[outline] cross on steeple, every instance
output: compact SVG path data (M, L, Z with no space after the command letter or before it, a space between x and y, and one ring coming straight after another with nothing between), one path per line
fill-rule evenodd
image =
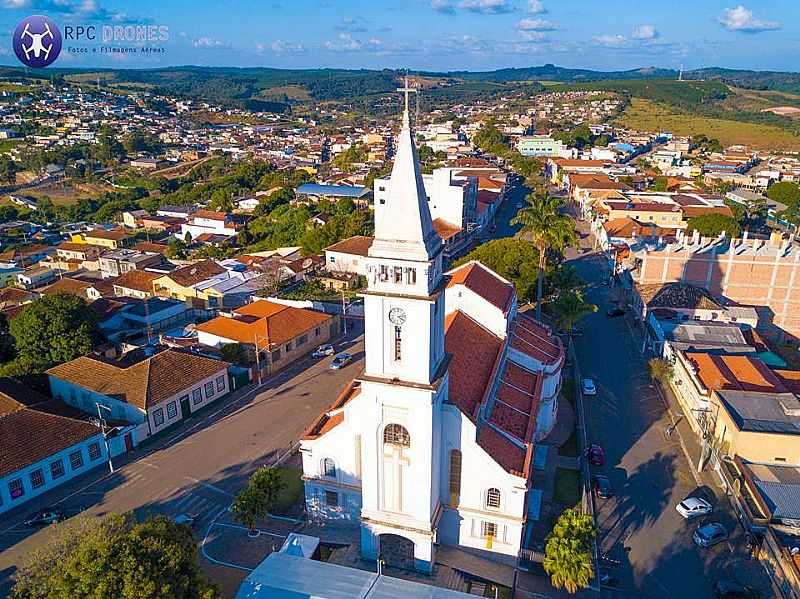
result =
M409 93L416 93L418 92L417 88L409 87L408 76L406 75L404 79L404 85L402 88L398 88L396 91L404 93L404 106L405 104L403 120L404 118L404 124L407 124L408 119L409 103Z

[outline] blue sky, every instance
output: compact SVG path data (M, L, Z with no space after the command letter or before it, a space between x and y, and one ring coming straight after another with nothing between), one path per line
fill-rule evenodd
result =
M401 68L436 70L480 70L545 64L606 70L653 66L690 69L706 66L800 71L800 2L789 0L691 0L648 1L642 0L266 0L260 2L248 0L142 0L124 2L107 0L0 0L0 29L7 40L0 48L0 64L18 64L11 48L11 34L18 21L30 14L47 14L61 26L93 23L97 25L155 24L168 26L170 39L162 45L165 53L151 56L76 55L63 51L55 66L111 66L137 68L186 64L222 66ZM65 46L84 45L65 41Z

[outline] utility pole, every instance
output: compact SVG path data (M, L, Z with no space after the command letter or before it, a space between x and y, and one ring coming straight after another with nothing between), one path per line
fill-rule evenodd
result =
M103 436L108 462L110 473L114 474L114 470L106 430L106 422L102 415L101 410L105 410L110 413L112 412L111 408L98 402L95 402L97 407L99 424Z
M343 331L346 336L347 333L347 322L346 318L347 302L346 304L344 289L341 290L342 298L342 313Z
M255 356L257 369L258 382L260 386L262 383L262 376L260 364L260 351L258 345L258 341L259 337L254 333L254 342Z

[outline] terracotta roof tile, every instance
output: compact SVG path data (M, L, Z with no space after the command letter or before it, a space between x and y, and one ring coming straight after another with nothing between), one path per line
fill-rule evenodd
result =
M494 424L499 428L523 442L525 442L529 419L529 415L519 410L508 404L503 403L501 400L496 399L494 403L489 421Z
M770 393L784 393L788 391L780 379L760 359L745 355L716 355L703 352L687 352L686 356L694 366L698 377L706 388L710 390L735 390Z
M47 374L146 410L151 406L157 404L182 391L186 391L199 382L214 375L227 371L228 363L187 352L171 349L167 349L130 365L116 364L85 356L54 367L48 370Z
M113 281L113 285L117 287L139 291L153 293L153 281L163 275L160 273L154 273L135 269L124 273L118 277Z
M497 431L490 425L485 425L480 428L477 438L478 445L481 447L506 470L512 474L525 478L528 476L525 470L526 456L527 450L507 438Z
M373 242L373 238L366 236L354 236L338 242L326 248L325 251L330 251L363 256L367 256L370 248Z
M447 315L445 325L445 351L453 355L449 367L449 401L457 406L469 419L476 421L477 409L483 398L491 380L502 346L502 341L464 313L457 311Z
M554 364L562 359L564 355L564 349L560 339L551 332L549 328L524 314L519 313L514 320L512 327L512 337L511 344L514 349L528 355L545 364Z
M445 241L463 231L463 228L452 224L440 218L438 218L433 220L433 226L439 236Z
M225 269L213 260L207 259L175 270L165 276L183 287L189 287L216 275L224 273Z
M514 286L500 277L477 261L471 261L447 273L450 277L448 289L458 285L463 285L468 288L505 313L510 309L515 293Z
M359 381L352 380L345 388L329 408L324 412L306 429L301 438L305 440L312 440L320 437L328 433L344 421L344 414L343 409L346 404L359 395L361 390Z

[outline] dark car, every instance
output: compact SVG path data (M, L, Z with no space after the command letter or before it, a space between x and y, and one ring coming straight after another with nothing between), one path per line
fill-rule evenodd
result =
M592 476L592 485L596 497L605 499L613 497L614 491L610 481L607 476L599 475Z
M338 370L344 367L352 361L352 356L347 353L342 353L337 355L331 363L329 368Z
M717 599L755 599L759 594L752 589L733 580L725 579L721 579L714 585L714 594Z
M693 533L693 540L695 544L701 547L708 548L726 540L728 536L727 531L723 525L715 522L702 525Z
M604 466L604 450L600 445L592 443L586 450L585 454L590 464L594 466Z
M49 525L55 523L63 521L65 519L63 513L55 510L46 509L33 514L32 516L25 520L24 524L29 527Z
M626 315L625 314L625 310L621 308L617 307L610 309L606 312L606 315L610 318L614 318L622 316Z

